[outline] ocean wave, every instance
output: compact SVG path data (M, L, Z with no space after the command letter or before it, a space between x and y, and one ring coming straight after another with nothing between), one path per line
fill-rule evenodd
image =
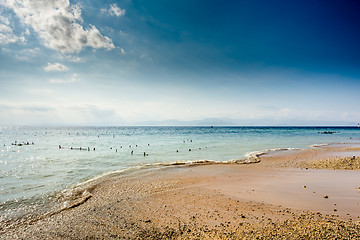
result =
M340 145L350 145L348 146L356 145L356 147L359 143L360 145L360 143L354 142L332 142L334 143L330 143L314 144L309 147L315 147L313 148L320 147L330 147Z
M318 144L315 144L308 146L314 148L319 147L323 147L331 145L327 143L322 143Z
M146 164L147 167L160 166L168 167L173 166L186 166L203 165L222 164L232 164L236 163L237 164L256 163L256 162L251 159L244 157L245 158L234 159L221 161L211 160L202 160L186 161L166 162L162 162L156 163Z
M266 154L271 152L284 151L295 150L299 150L299 148L273 148L271 149L267 149L259 151L255 151L247 153L246 156L249 161L261 162L259 157Z

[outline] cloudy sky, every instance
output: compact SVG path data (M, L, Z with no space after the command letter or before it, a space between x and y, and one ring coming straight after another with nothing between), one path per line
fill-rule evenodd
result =
M204 120L210 124L219 120L242 125L316 125L357 124L360 120L360 1L292 1L242 0L234 1L188 0L175 1L163 0L70 0L0 0L0 125L128 125L152 123L159 121L176 120L191 123L196 120Z

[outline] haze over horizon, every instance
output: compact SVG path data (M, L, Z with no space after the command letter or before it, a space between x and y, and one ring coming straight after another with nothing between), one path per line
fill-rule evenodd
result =
M356 125L360 120L360 14L360 1L287 1L283 0L267 1L214 1L196 0L170 1L114 0L110 1L80 0L0 0L0 125L161 125L165 123L172 125L302 125Z

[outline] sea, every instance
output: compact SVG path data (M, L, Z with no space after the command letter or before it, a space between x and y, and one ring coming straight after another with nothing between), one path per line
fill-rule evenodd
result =
M53 127L0 127L0 222L21 218L25 218L39 212L46 213L60 207L63 203L64 196L69 195L73 189L84 184L115 174L119 175L144 169L167 167L174 165L207 162L219 162L246 161L255 153L261 153L278 149L299 149L310 148L324 144L339 143L360 143L360 128L356 127L219 127L213 126L197 127Z

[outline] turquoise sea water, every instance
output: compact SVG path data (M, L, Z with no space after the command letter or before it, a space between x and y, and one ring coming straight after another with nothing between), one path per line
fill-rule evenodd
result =
M251 152L280 148L308 148L315 144L321 144L347 142L356 143L360 142L360 128L352 127L221 127L0 127L0 221L10 217L25 214L41 205L47 204L59 193L79 183L105 175L112 172L117 172L178 162L187 162L203 160L226 161L245 159ZM330 132L335 132L331 134L320 134L320 132Z

